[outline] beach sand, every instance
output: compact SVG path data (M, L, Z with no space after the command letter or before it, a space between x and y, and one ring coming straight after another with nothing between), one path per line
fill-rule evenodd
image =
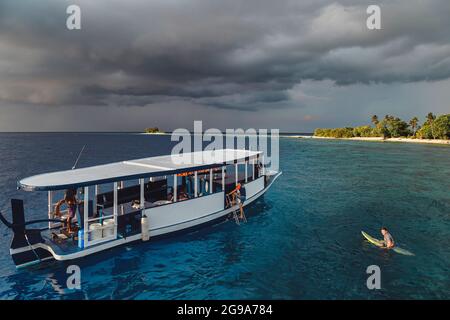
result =
M346 140L366 141L385 142L397 142L414 143L433 144L450 145L450 140L436 139L422 139L400 138L390 138L384 139L381 137L360 137L346 138L342 138L324 137L312 136L312 138L317 139L323 139Z
M156 132L152 133L148 132L142 132L139 134L150 135L170 135L170 133L162 132Z

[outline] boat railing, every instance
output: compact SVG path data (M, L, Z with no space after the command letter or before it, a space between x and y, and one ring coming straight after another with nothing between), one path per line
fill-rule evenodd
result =
M89 219L88 222L93 222L101 220L114 219L114 214L112 215L102 216Z
M92 240L88 240L88 242L84 244L85 249L87 247L95 246L94 245L106 242L113 240L116 240L117 237L114 233L113 235L107 236L103 236L100 238ZM97 232L100 230L102 233L103 235L103 231L111 227L109 226L103 226L98 229L94 230L89 230L85 233L87 233L89 238L90 235L92 238L92 234L93 232Z
M117 222L116 220L117 214L113 214L109 215L103 215L96 217L89 218L84 225L87 230L83 229L84 247L88 247L94 245L116 239L117 237ZM108 220L114 223L105 224ZM95 226L95 228L92 227Z

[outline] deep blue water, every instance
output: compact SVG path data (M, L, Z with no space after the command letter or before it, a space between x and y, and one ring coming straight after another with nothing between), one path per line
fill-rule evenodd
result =
M280 143L281 168L284 173L265 196L247 210L248 223L238 226L230 221L192 233L157 241L119 248L79 261L82 272L82 290L65 290L67 264L55 262L27 269L16 270L9 255L10 232L2 225L0 229L0 299L274 299L450 299L450 148L445 146L281 138ZM46 193L16 191L16 181L20 178L43 172L70 168L83 144L88 143L78 167L167 153L172 149L168 136L151 136L132 134L0 134L0 209L10 218L9 198L23 197L28 218L46 217ZM399 245L415 253L413 258L376 248L363 241L359 231L364 230L380 238L379 229L383 225L389 228ZM373 264L380 266L382 289L371 291L366 288L366 267Z

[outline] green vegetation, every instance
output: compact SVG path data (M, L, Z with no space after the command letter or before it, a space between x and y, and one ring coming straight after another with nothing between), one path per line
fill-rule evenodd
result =
M371 122L373 126L367 125L351 128L353 127L337 128L319 128L314 131L314 136L323 137L341 138L364 137L376 137L391 138L402 137L424 139L450 139L450 114L443 115L436 117L431 111L426 117L422 126L419 125L419 120L417 117L413 117L408 123L397 117L387 115L380 121L377 115L373 115L371 118Z
M145 133L164 133L164 132L159 130L159 128L155 127L150 127L152 128L147 128L145 129Z
M418 125L419 119L416 117L415 117L410 120L409 124L412 130L413 136L416 134L416 130Z
M354 137L370 137L372 134L372 127L368 125L364 126L362 126L353 128L352 132Z
M434 120L431 126L431 130L433 138L436 139L450 139L450 114L446 115L439 116L436 120Z

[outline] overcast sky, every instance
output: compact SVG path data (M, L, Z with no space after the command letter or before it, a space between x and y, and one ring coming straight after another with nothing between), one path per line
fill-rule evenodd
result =
M309 132L318 127L351 126L369 123L371 114L394 114L406 119L417 116L422 120L427 112L450 113L450 0L346 0L340 1L312 0L130 0L62 1L2 0L0 4L0 131L138 131L153 125L168 131L180 127L191 129L195 120L204 120L204 127L231 128L278 128L282 131ZM367 30L366 25L368 4L380 4L383 30ZM69 31L66 27L66 7L74 3L81 7L81 30Z

